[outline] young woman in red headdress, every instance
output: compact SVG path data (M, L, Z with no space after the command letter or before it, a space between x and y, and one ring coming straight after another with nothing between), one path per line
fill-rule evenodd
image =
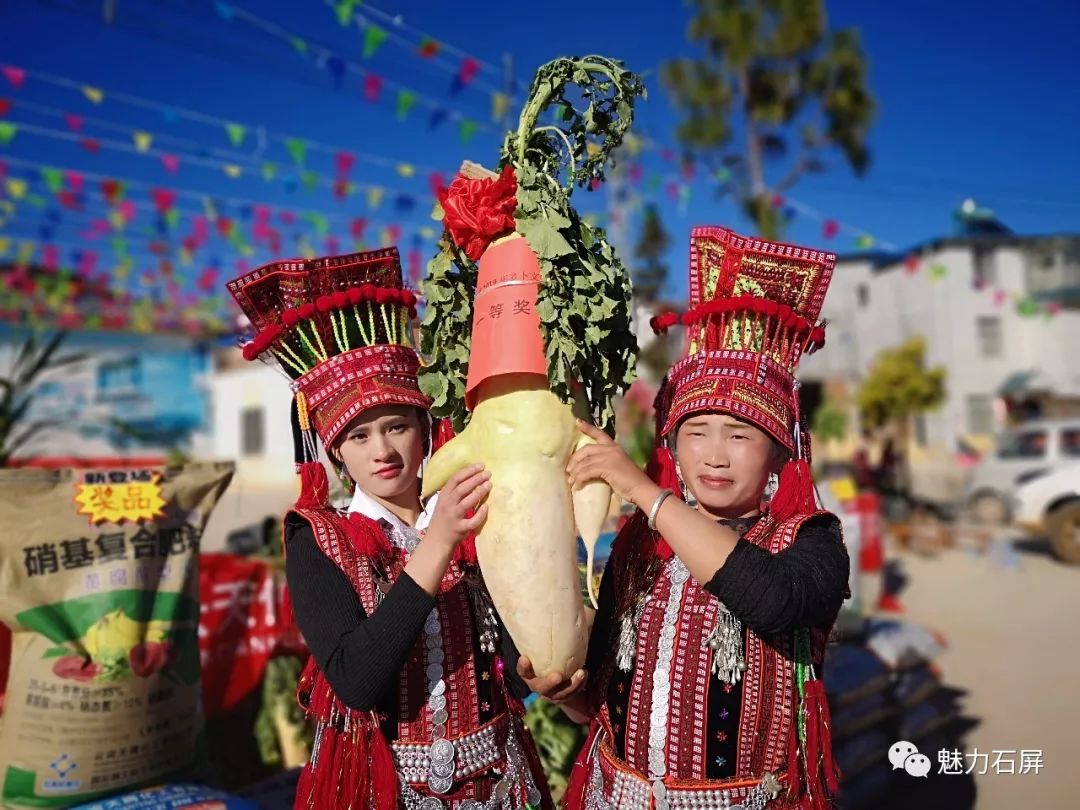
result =
M485 520L489 475L478 465L462 471L426 503L421 503L419 474L432 445L430 401L417 386L418 356L408 343L415 296L402 288L398 251L391 249L324 259L273 263L230 283L229 288L257 331L244 356L267 360L289 375L296 395L293 420L303 492L284 522L287 575L294 615L312 654L297 693L315 723L315 743L297 788L296 807L431 810L508 810L552 806L535 748L521 721L527 688L515 674L517 655L492 606L476 564L470 536ZM353 496L346 511L329 507L326 470L317 460L319 441Z
M697 807L736 808L828 808L840 788L828 738L828 711L820 676L825 640L847 594L849 563L837 517L817 508L809 467L807 439L801 425L794 372L801 355L823 343L823 328L815 322L834 265L832 255L740 237L722 228L695 228L692 239L691 310L681 318L689 330L687 356L672 366L656 402L658 447L646 476L614 441L585 424L580 427L598 442L572 458L567 472L575 485L600 477L638 510L618 536L602 582L587 662L588 688L556 694L569 716L591 724L589 737L571 776L566 808L641 810ZM766 489L778 478L778 489L766 507ZM655 325L665 329L675 320L668 315Z

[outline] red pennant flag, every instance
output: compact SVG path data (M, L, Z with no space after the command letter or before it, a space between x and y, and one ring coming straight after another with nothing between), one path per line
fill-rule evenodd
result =
M778 194L774 194L770 200L770 205L775 208L782 208L785 204L785 199L782 195Z
M673 150L666 148L660 150L659 154L661 159L667 162L672 162L675 158L675 154Z
M338 179L333 184L333 191L336 198L340 200L344 199L347 196L349 185L348 181L343 179Z
M80 141L80 145L90 153L95 154L100 151L100 144L97 140L90 138L85 138Z
M833 238L839 233L839 225L834 219L827 219L823 225L823 234L824 238Z
M223 238L227 238L231 235L233 228L233 222L228 218L223 216L218 218L217 223L217 228L219 235Z
M3 65L0 69L9 82L17 89L21 88L25 80L26 74L25 69L7 65Z
M58 269L59 265L59 256L58 249L53 245L45 245L42 250L42 262L45 269L51 271Z
M912 254L905 259L905 269L909 275L913 275L918 272L920 264L920 258L916 255Z
M162 163L165 170L171 173L175 173L178 172L180 165L180 160L177 156L170 154L166 154L162 156Z
M341 151L336 154L336 167L338 175L345 177L356 163L356 156L349 152Z
M601 178L597 177L593 177L590 182L590 186L589 187L590 191L594 191L600 188L602 184Z
M364 218L354 218L350 225L350 233L353 238L357 240L362 240L367 224L367 220Z
M121 186L119 181L111 179L103 179L100 184L102 193L109 203L115 203L119 196Z
M378 101L381 92L383 81L381 77L370 72L364 79L364 94L367 101L373 103Z
M205 269L199 277L196 285L204 292L209 293L213 291L217 283L217 270L211 267Z
M432 58L438 54L439 50L439 44L436 40L429 38L425 38L420 45L419 52L420 56L426 59Z
M437 196L440 192L446 188L446 183L444 175L438 172L432 172L429 176L429 188L433 196Z
M193 236L197 244L203 244L209 237L208 218L204 215L196 215L193 221Z
M271 213L269 207L264 205L256 205L254 208L255 221L259 224L264 225L268 225L270 220Z
M151 192L152 199L157 211L161 214L167 213L173 206L176 197L175 192L162 188L154 188Z
M272 229L269 234L269 244L271 252L276 255L281 253L282 249L282 242L280 234L277 230Z
M66 180L69 187L72 191L78 193L82 191L84 187L84 179L81 173L70 170L66 172Z
M386 227L386 232L390 243L393 244L399 240L401 232L401 226L393 224Z
M190 253L194 253L198 247L198 242L194 236L187 236L182 242L183 249Z
M62 190L57 195L58 200L63 207L72 210L78 208L78 199L75 193L69 190Z
M5 117L11 108L11 104L10 100L6 99L0 99L0 117Z
M281 212L280 217L282 223L286 225L290 225L295 223L296 219L296 215L291 211L286 210Z
M65 115L65 121L69 129L73 132L81 132L84 122L82 117L74 114L69 113Z
M466 57L461 64L458 75L458 79L463 86L471 83L476 77L480 69L480 65L478 61L471 57Z

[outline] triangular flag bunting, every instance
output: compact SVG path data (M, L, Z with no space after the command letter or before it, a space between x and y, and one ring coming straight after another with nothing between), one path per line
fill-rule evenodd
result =
M4 65L0 69L13 87L17 89L21 88L26 79L26 73L24 69L12 66Z
M82 91L85 97L95 105L100 104L104 98L104 93L101 89L88 85L82 87Z
M230 142L233 146L240 146L246 135L247 131L247 127L241 124L233 123L228 123L225 128Z
M261 175L265 181L272 181L276 176L277 172L277 168L276 164L267 162L262 164L261 171Z
M84 123L82 117L74 114L68 113L64 117L69 130L76 133L81 132Z
M378 101L382 89L383 81L381 77L372 73L365 76L363 89L365 98L368 102L374 103Z
M363 56L365 59L372 58L379 48L387 39L387 32L378 26L373 24L368 24L365 28L364 33Z
M308 50L308 45L306 41L299 37L290 37L290 42L293 48L300 54L306 54Z
M14 139L18 131L17 125L4 121L0 121L0 145L7 145Z
M10 100L6 99L0 99L0 117L5 117L10 110L12 106Z
M6 181L6 188L9 195L14 199L18 200L23 198L27 191L27 181L13 178Z
M133 132L133 141L136 148L139 152L145 152L150 149L153 141L153 136L151 133L140 131Z
M85 138L80 141L80 145L90 153L95 154L99 152L101 147L99 142L95 139L91 138Z
M307 146L303 140L298 138L286 138L285 142L287 150L295 163L300 166L303 166L305 161Z
M305 171L301 173L301 180L306 190L311 191L315 190L318 186L318 175L312 171Z
M180 160L176 155L168 154L162 155L162 163L165 170L171 173L175 173L178 172L180 165Z
M439 43L435 40L429 37L424 37L419 47L419 55L424 58L432 58L438 54L440 47Z
M223 170L227 177L234 179L239 178L242 174L242 168L235 164L224 164Z
M368 206L373 209L378 208L385 194L385 189L378 187L373 187L368 190L366 196Z
M408 115L415 103L416 97L413 92L406 90L399 90L397 94L396 105L396 113L399 120L404 120Z
M497 92L491 94L492 108L492 120L497 123L503 120L508 110L510 101L509 97L505 93Z
M356 160L356 155L350 152L344 151L339 151L335 156L335 164L337 174L342 177L346 176L351 170L355 164Z
M405 163L399 163L396 167L397 174L404 178L410 178L414 176L416 171L415 167L411 164Z
M477 124L470 120L466 119L461 122L459 130L459 135L461 142L467 144L473 137L477 129Z
M41 175L51 193L56 193L62 189L63 181L62 172L58 169L50 167L41 168Z

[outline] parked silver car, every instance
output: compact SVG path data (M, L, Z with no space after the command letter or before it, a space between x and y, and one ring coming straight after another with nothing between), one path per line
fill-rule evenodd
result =
M986 455L975 467L967 487L965 499L969 514L977 523L1002 524L1011 520L1010 498L1017 488L1032 479L1065 465L1080 461L1080 419L1033 420L997 437L994 450Z

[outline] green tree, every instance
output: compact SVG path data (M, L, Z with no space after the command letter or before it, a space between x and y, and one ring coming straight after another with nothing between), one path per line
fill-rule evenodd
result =
M847 436L847 415L842 409L831 403L827 402L818 408L814 415L812 429L812 434L815 439L823 441L835 440L840 442Z
M925 360L925 339L915 336L896 347L882 351L875 359L858 392L858 403L864 427L874 429L892 424L900 429L904 439L908 437L911 417L940 407L946 397L946 373L943 367L927 368Z
M659 296L667 280L669 272L664 256L670 245L670 237L664 228L658 209L651 203L645 209L638 243L635 247L635 262L633 276L633 291L636 298L643 303L654 303Z
M876 106L866 83L867 63L856 28L828 31L823 0L691 0L695 13L688 30L688 40L703 47L701 57L676 59L663 65L663 79L684 116L678 128L678 138L688 152L701 158L722 184L721 191L734 197L765 238L777 238L782 227L781 214L772 204L772 197L792 187L803 174L824 171L828 156L839 154L858 175L870 164L866 136Z

